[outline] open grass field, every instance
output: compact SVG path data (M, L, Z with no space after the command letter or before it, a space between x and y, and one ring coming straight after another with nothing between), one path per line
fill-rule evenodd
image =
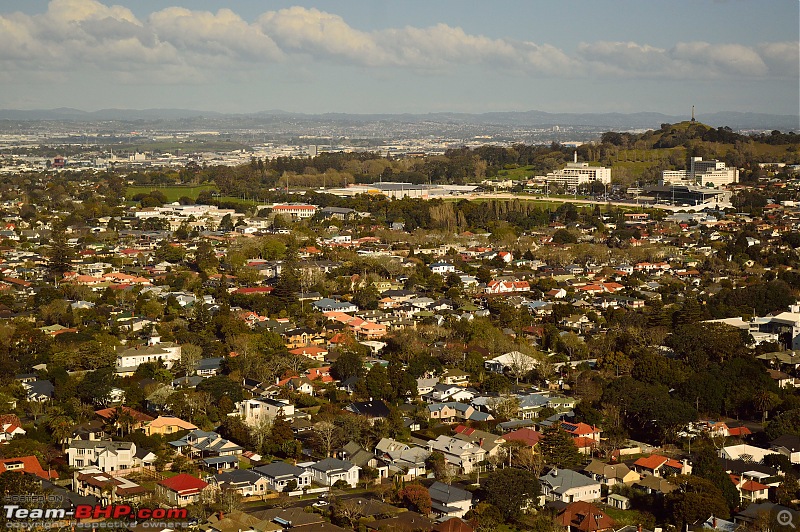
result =
M129 186L126 190L126 198L130 199L134 196L140 193L148 193L156 190L164 194L169 202L177 201L184 196L196 199L199 194L205 191L217 191L216 185L208 185L188 186L177 185L167 186L158 186L154 185L144 186Z

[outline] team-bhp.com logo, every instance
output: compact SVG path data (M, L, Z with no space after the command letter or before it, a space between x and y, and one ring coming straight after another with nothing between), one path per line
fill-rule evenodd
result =
M54 520L65 519L123 519L142 520L165 519L186 519L188 514L187 509L173 508L168 509L158 508L135 508L129 505L104 505L76 505L75 510L68 510L57 508L23 508L18 505L4 505L5 518L13 520L32 519L50 519Z

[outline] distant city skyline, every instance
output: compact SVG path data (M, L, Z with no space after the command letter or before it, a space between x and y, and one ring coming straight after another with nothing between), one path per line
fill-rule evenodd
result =
M799 6L797 0L778 0L762 3L739 0L646 2L632 0L550 1L509 0L500 2L411 0L403 2L348 1L164 0L29 0L25 2L0 1L0 109L76 108L90 111L106 108L178 108L237 113L276 109L308 113L397 113L522 111L535 109L551 112L656 112L687 115L695 104L699 114L726 111L800 115L800 45L798 38Z

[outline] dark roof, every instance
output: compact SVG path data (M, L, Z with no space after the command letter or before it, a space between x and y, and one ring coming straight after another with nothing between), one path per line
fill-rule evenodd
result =
M276 478L286 476L298 476L304 472L304 469L284 462L275 462L257 467L252 470L266 477Z
M201 359L197 365L197 370L212 369L218 369L222 361L222 357L213 357L211 358L207 358Z
M376 418L386 418L391 414L385 403L381 400L376 400L378 401L356 402L352 403L346 407L346 410L369 417Z
M441 502L447 504L456 501L472 500L472 493L454 486L448 485L438 481L436 481L428 488L430 496L433 501Z
M38 380L27 384L32 392L38 395L42 395L48 397L52 397L54 390L54 385L50 381L46 380Z
M235 484L244 483L254 483L263 477L257 473L251 470L235 470L233 471L225 472L214 475L214 476L218 483L231 483Z
M800 451L800 436L788 434L781 436L770 442L771 445L777 447L783 447L787 449L792 452Z
M777 470L774 468L750 461L725 459L726 458L718 458L718 463L720 464L724 471L734 474L738 474L740 475L745 472L754 471L772 476L777 474Z

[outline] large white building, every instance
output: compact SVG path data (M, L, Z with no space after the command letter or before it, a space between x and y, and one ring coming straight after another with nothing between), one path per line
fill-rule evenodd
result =
M293 220L298 219L307 219L312 217L316 214L317 206L306 204L275 204L273 205L264 207L272 209L273 214L287 217Z
M180 345L170 342L161 342L159 337L154 336L150 338L146 347L132 347L122 350L117 354L116 367L116 374L119 376L127 376L132 375L141 364L149 362L155 362L161 360L168 370L176 363L180 361L182 349Z
M257 426L265 419L273 420L281 413L286 417L292 417L295 413L294 406L287 400L280 400L268 398L261 398L257 399L246 399L236 404L236 412L228 415L238 415L247 426Z
M718 188L730 184L738 182L739 176L739 170L736 168L728 168L724 162L715 160L703 160L702 157L692 157L689 162L689 170L666 170L662 171L661 185L669 184L690 185L697 185L710 188Z
M574 189L581 185L597 182L607 185L611 183L611 169L600 166L589 166L589 162L577 162L577 151L573 163L568 163L564 169L559 170L547 174L546 179L550 182L561 184L567 189Z

